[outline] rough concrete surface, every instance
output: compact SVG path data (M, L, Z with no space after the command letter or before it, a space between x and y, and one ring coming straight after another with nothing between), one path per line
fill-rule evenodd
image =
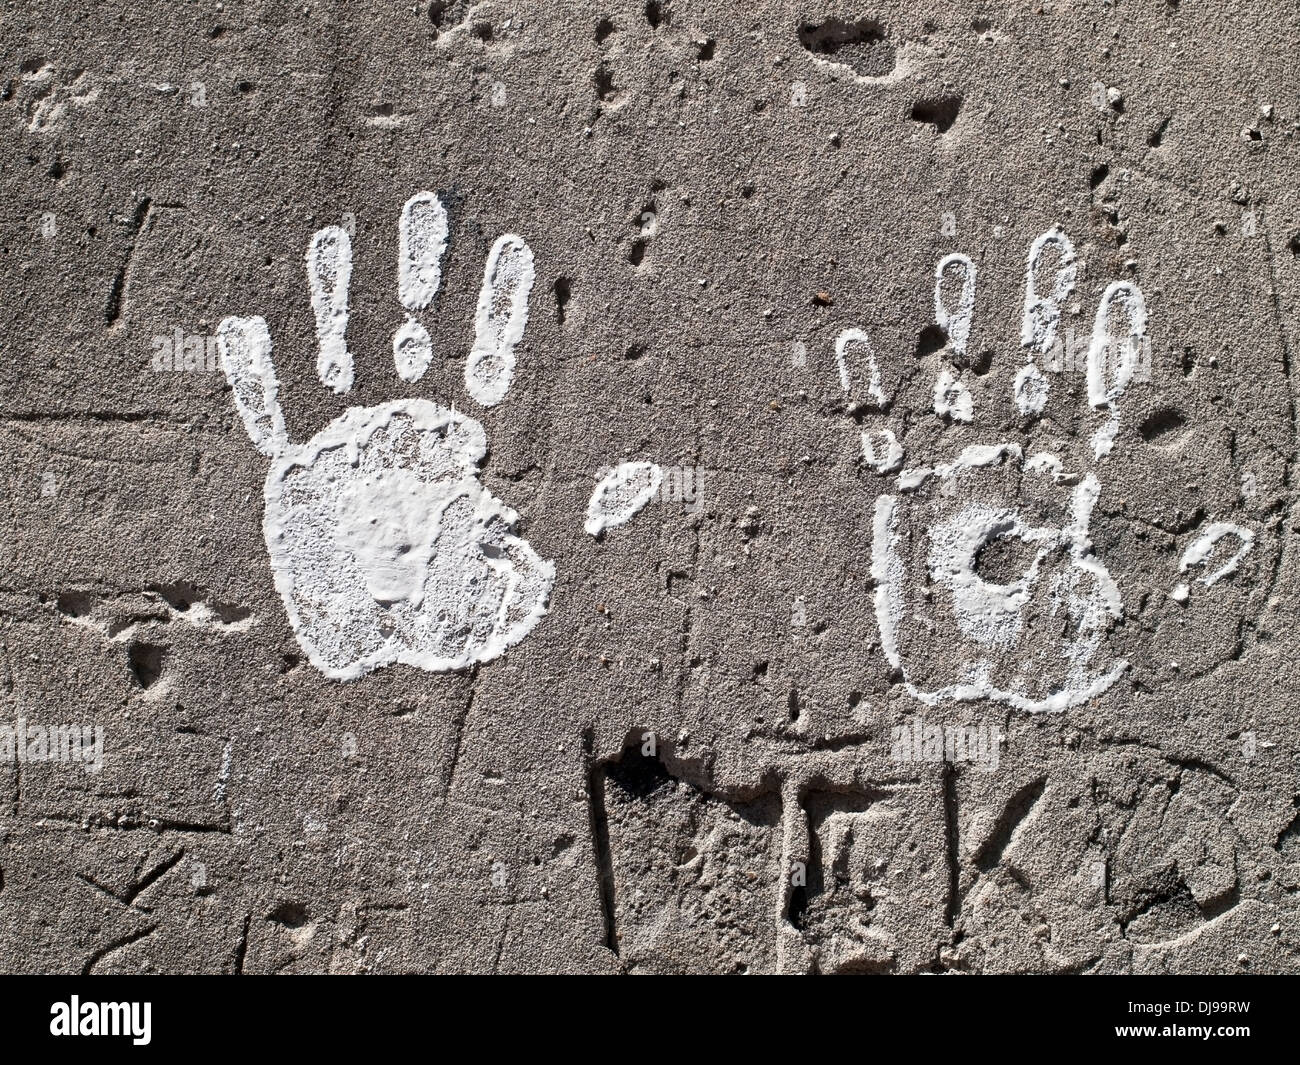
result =
M1295 403L1300 343L1300 14L1291 2L1064 0L1017 3L666 0L72 4L9 2L0 11L0 439L6 525L0 598L0 968L34 972L1292 972L1300 970L1299 668Z

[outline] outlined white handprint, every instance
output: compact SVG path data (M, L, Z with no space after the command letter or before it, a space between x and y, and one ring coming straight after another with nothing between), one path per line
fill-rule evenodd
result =
M928 704L989 698L1026 711L1061 711L1106 691L1127 669L1126 661L1107 652L1106 635L1124 615L1121 592L1094 548L1088 528L1102 489L1100 474L1117 438L1120 400L1139 367L1148 319L1141 290L1129 282L1111 282L1101 296L1087 353L1087 404L1104 417L1085 447L1074 445L1027 453L1020 443L1005 438L965 443L978 428L974 399L962 376L976 297L976 265L961 253L941 259L935 271L935 317L947 340L933 393L934 430L916 437L957 437L962 444L939 443L939 458L907 456L900 438L907 421L893 413L881 365L865 331L850 328L838 336L835 350L840 382L856 413L867 411L876 428L860 433L864 465L895 482L875 500L871 568L882 651L914 697ZM1023 423L1030 424L1044 411L1050 386L1038 363L1054 348L1064 303L1074 290L1077 272L1073 244L1055 227L1034 240L1029 250L1020 341L1028 359L1015 376L1012 399ZM1250 548L1249 533L1225 526L1242 541L1242 555Z
M436 402L415 398L348 410L304 445L288 442L271 355L271 339L263 317L227 317L218 328L222 365L234 393L234 401L253 443L272 460L265 484L263 527L275 580L298 640L315 666L332 679L352 679L388 663L403 663L434 671L454 670L495 658L526 635L545 614L556 570L513 532L518 515L481 485L477 471L488 447L481 423ZM509 390L534 276L532 253L522 238L508 233L497 240L488 256L465 373L466 390L482 406L497 405ZM408 315L393 335L394 362L403 381L416 382L433 357L429 333L414 315L427 308L438 290L448 231L446 212L435 194L421 191L401 211L398 296ZM318 340L317 372L322 383L341 395L352 388L353 364L346 340L352 245L345 229L329 226L313 235L307 250L307 271Z

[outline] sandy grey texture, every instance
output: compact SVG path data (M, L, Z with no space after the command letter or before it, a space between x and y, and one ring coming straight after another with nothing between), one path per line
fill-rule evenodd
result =
M1292 3L709 3L310 3L5 4L0 15L0 432L6 525L0 585L0 721L103 726L105 766L0 763L0 969L32 972L1293 972L1300 968L1300 826L1294 372L1300 292L1300 15ZM1105 634L1104 654L1130 667L1103 695L1055 714L986 701L922 706L885 659L873 605L872 512L885 481L861 463L862 413L839 388L833 342L849 326L872 335L909 456L1004 440L1084 457L1096 425L1078 368L1055 375L1045 416L1026 420L1011 405L1029 242L1058 223L1078 248L1081 275L1063 326L1087 334L1103 286L1119 278L1140 284L1150 310L1150 380L1130 386L1091 529L1095 548L1123 593L1124 618ZM504 657L453 675L393 665L354 682L329 681L305 660L273 584L260 522L267 460L249 443L220 370L155 371L155 336L211 336L227 314L263 315L271 328L289 436L304 441L349 407L417 395L471 410L489 435L483 484L520 513L519 534L557 568L549 615ZM527 239L538 268L513 388L498 408L475 408L461 384L485 255L504 231ZM442 290L428 314L434 367L413 387L393 373L398 212L422 188L439 192L452 218ZM340 397L319 385L302 256L313 230L352 223L354 391ZM932 416L934 263L958 250L980 268L967 373L978 421L959 426ZM598 540L581 529L598 471L626 459L693 471L699 504L661 500ZM891 738L917 720L1001 730L997 764L897 760ZM1238 523L1257 537L1237 573L1171 600L1183 552L1214 520ZM920 618L906 644L923 673L954 666L954 646Z

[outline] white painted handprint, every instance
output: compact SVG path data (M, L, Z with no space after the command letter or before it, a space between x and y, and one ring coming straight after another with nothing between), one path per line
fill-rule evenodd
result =
M488 448L481 423L433 401L408 399L347 411L305 444L290 444L279 405L268 328L263 317L228 317L218 327L222 363L243 422L255 445L272 460L265 484L264 531L275 579L297 638L314 665L331 678L352 679L388 663L404 663L436 672L494 659L526 635L546 613L555 568L512 532L518 516L480 483L477 469ZM496 240L487 261L464 380L470 396L485 407L500 403L510 386L534 276L533 255L521 237L508 234ZM438 288L448 233L447 215L435 194L423 191L410 199L401 212L398 296L408 315L392 341L397 372L406 382L418 381L432 360L432 340L414 315L428 307ZM340 394L351 390L354 364L346 343L351 247L347 231L331 226L314 234L307 251L307 270L319 345L317 367L321 382Z
M913 696L928 704L988 698L1028 711L1060 711L1106 691L1124 672L1128 663L1108 652L1106 636L1123 615L1123 596L1089 537L1092 512L1102 492L1101 470L1117 439L1120 399L1136 376L1147 326L1146 304L1138 287L1128 282L1112 282L1101 296L1086 357L1087 405L1104 417L1085 445L1027 454L1021 444L1003 439L967 445L943 457L908 457L899 438L904 422L892 414L881 368L868 336L859 329L845 330L835 342L840 384L857 411L869 411L876 428L861 433L863 462L878 474L894 477L894 488L881 493L875 502L871 567L882 650ZM1037 362L1055 346L1063 305L1075 288L1075 250L1063 231L1052 229L1029 247L1021 339L1028 360L1014 377L1013 400L1021 417L1032 421L1046 406L1050 385ZM977 424L974 400L960 375L975 310L976 267L965 255L951 254L940 261L935 272L935 315L948 343L932 396L937 436L947 427ZM1231 534L1242 544L1235 559L1204 582L1210 585L1252 547L1250 531L1226 524L1212 527L1214 542ZM1184 571L1207 555L1212 544L1182 560ZM1040 276L1052 274L1045 292Z

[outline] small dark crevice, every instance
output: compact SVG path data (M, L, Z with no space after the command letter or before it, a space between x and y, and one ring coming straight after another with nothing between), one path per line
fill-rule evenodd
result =
M166 412L110 411L86 410L82 411L14 411L5 416L5 420L11 422L69 422L79 420L86 420L104 423L122 423L126 424L168 419Z
M164 646L135 642L128 647L128 660L131 674L142 689L149 689L161 678L168 649Z
M675 780L658 757L643 755L639 746L631 744L623 752L617 761L609 763L605 768L604 774L629 796L640 799L645 799L664 788L672 789Z
M462 756L466 723L472 714L477 693L477 680L479 673L479 667L476 663L470 670L470 688L467 696L458 711L454 714L452 722L452 739L450 755L446 757L442 773L443 797L450 795L460 757Z
M926 357L944 349L948 341L948 337L944 329L937 324L931 324L922 329L918 335L915 354L918 359Z
M791 890L787 914L787 921L795 928L801 931L806 928L806 917L809 904L808 890L803 886L796 886Z
M1154 411L1140 424L1139 432L1145 442L1150 443L1155 443L1161 438L1182 428L1186 423L1186 417L1177 409L1170 407L1163 407Z
M1039 777L1024 785L1012 795L997 822L994 830L975 855L975 863L982 874L988 872L998 865L1016 830L1025 820L1045 790L1046 778Z
M96 601L94 597L88 593L77 591L66 591L58 595L56 599L56 608L63 615L73 618L82 618L92 614Z
M1147 136L1147 143L1149 147L1154 148L1160 147L1163 141L1164 135L1172 119L1172 115L1163 117Z
M797 37L803 48L813 54L829 57L834 62L845 65L862 77L883 77L895 69L897 49L889 38L886 27L876 20L868 18L850 22L835 18L828 18L818 23L802 23L797 30Z
M954 95L945 95L937 97L923 98L913 103L909 115L913 121L934 125L940 133L946 133L956 121L962 104L962 97Z
M948 867L948 886L945 910L945 925L953 929L960 911L959 850L959 839L958 804L956 790L956 770L951 762L945 761L943 765L942 780L946 860Z
M284 902L279 905L268 914L266 920L294 929L303 927L309 921L309 911L305 904L292 902Z
M644 8L645 17L651 28L656 30L670 23L672 14L671 0L648 0Z
M431 0L428 11L428 16L433 27L435 39L442 33L455 28L467 17L471 5L470 0Z
M132 219L128 247L123 261L111 285L105 312L105 323L109 326L116 324L122 315L128 278L131 264L139 237L148 218L152 202L149 197L142 197L136 206Z
M594 762L594 733L589 727L583 734L583 750L588 763L588 781L589 817L596 861L606 945L617 958L620 950L616 921L614 869L609 834L607 808L605 797L605 771Z
M1289 857L1291 851L1300 852L1300 813L1298 813L1278 835L1274 844L1274 849ZM1300 809L1300 797L1293 798L1293 806Z
M1204 904L1199 906L1203 918L1207 921L1212 921L1237 905L1241 898L1240 887L1235 882L1232 888L1213 898L1207 900Z
M179 612L187 612L194 602L203 599L203 593L196 585L187 581L180 581L169 584L163 585L151 585L148 590L152 591L161 596L171 608Z
M236 946L233 969L236 975L243 975L251 925L252 915L248 913L243 922L241 934Z
M599 100L606 103L613 102L617 95L617 88L614 82L613 71L603 62L597 66L592 76L592 82Z
M118 938L91 954L83 966L81 975L86 976L91 975L96 965L110 954L126 947L152 934L157 928L158 924L152 924L140 930Z
M183 846L133 884L121 898L123 902L129 905L133 905L136 898L178 864L184 856L185 852Z
M1182 921L1189 924L1195 921L1199 914L1199 909L1184 880L1180 877L1176 863L1171 862L1155 877L1149 885L1138 891L1125 907L1120 916L1121 935L1128 939L1130 925L1153 911L1164 911L1167 916L1177 915Z
M567 306L571 297L571 280L565 276L558 276L554 282L553 289L556 306L556 321L562 326L565 322L567 311Z

